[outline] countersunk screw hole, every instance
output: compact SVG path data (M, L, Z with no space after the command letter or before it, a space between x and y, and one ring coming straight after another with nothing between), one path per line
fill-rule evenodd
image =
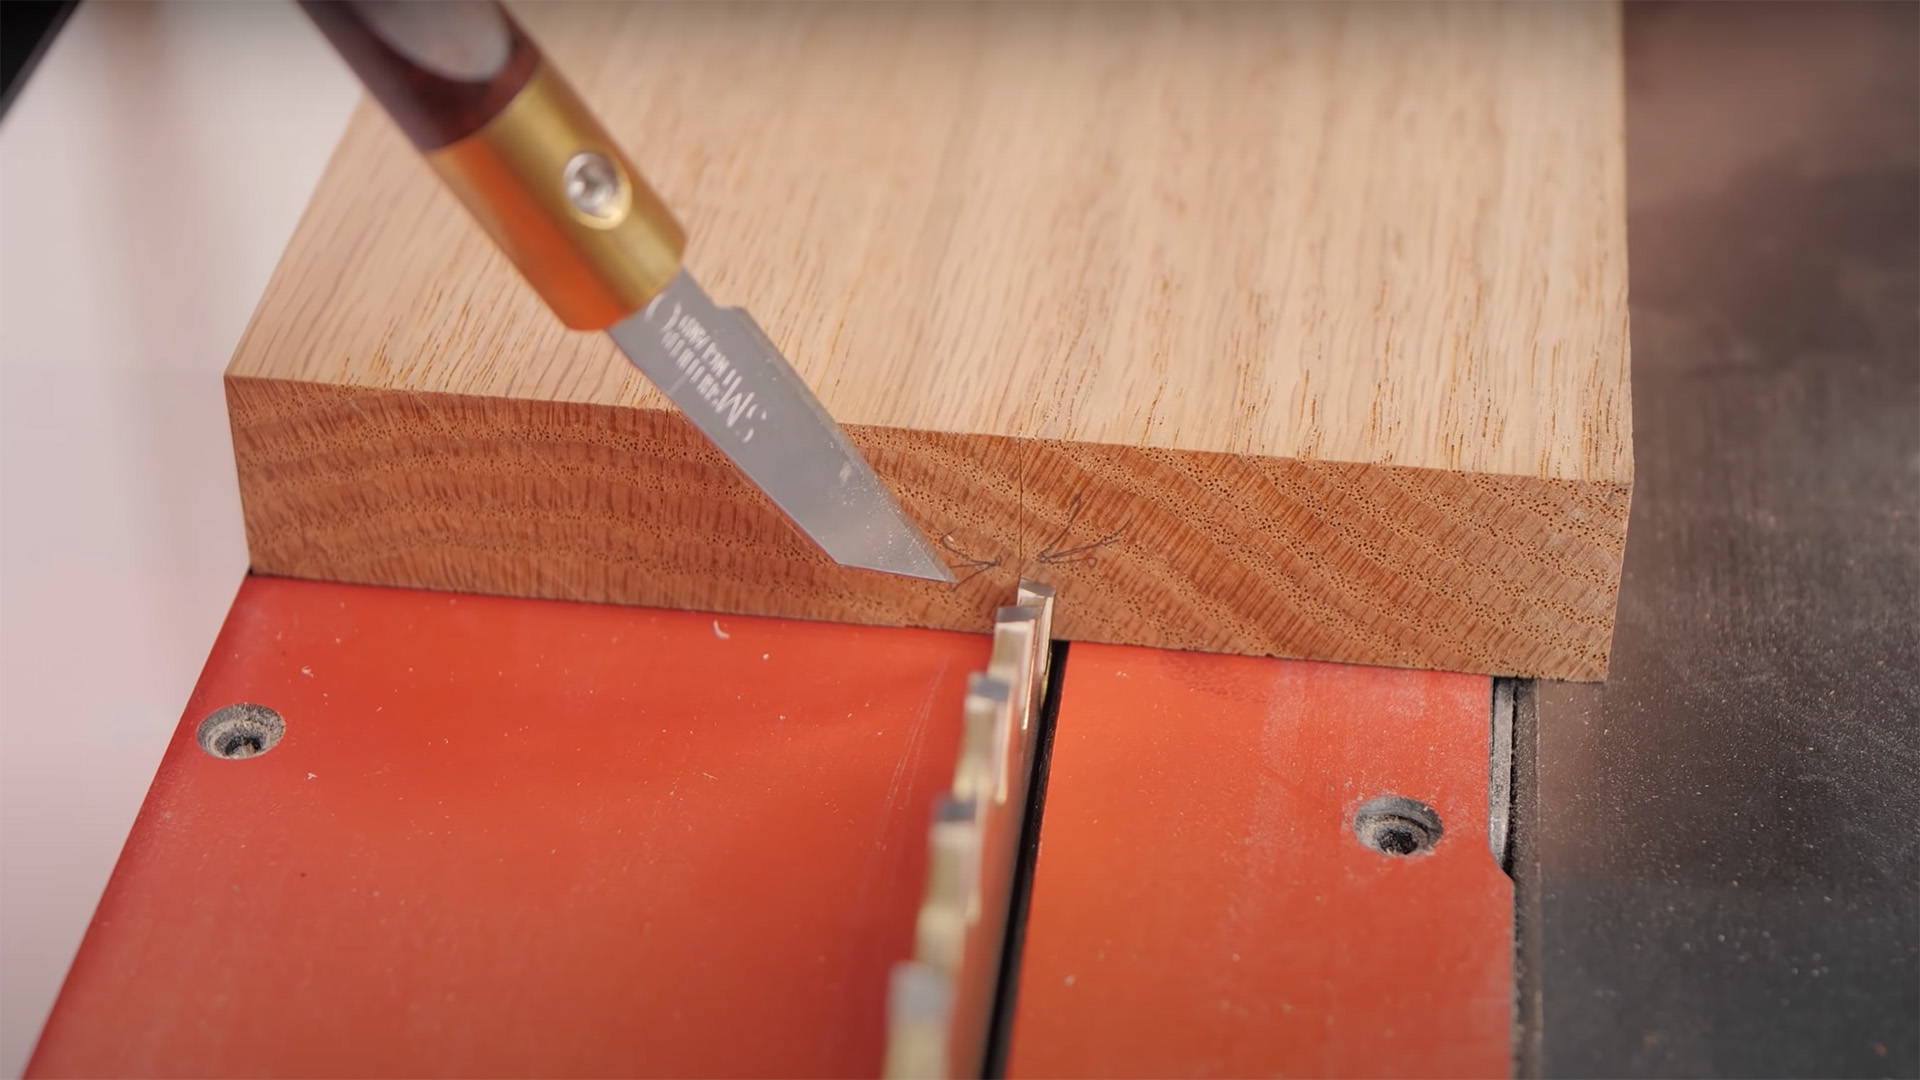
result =
M1354 815L1353 826L1356 837L1365 845L1383 854L1398 857L1414 855L1429 851L1441 839L1442 827L1438 814L1430 807L1413 799L1390 794L1377 797L1363 804Z
M197 730L197 740L202 749L211 756L224 759L244 759L264 754L275 746L285 733L285 722L276 711L265 706L248 703L236 703L216 710L201 721Z

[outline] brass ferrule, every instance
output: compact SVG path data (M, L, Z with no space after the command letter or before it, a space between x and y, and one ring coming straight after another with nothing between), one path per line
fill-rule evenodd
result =
M685 231L567 84L544 60L518 94L490 121L475 133L425 155L429 163L464 203L560 319L574 329L604 329L649 302L678 273Z

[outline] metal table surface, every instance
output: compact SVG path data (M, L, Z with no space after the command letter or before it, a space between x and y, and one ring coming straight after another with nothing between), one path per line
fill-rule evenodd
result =
M1551 1075L1914 1075L1920 1071L1920 689L1920 531L1915 522L1920 462L1920 74L1920 7L1881 5L1629 6L1625 20L1637 483L1611 674L1605 685L1542 685L1538 690L1536 815L1522 864L1523 1016L1533 1014L1521 1067Z

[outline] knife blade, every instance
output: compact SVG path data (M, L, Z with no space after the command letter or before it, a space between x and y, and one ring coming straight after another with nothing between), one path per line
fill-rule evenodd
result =
M644 308L614 325L608 332L630 360L816 544L841 565L950 582L954 579L858 451L745 310L718 307L684 269Z
M744 310L716 305L681 264L685 231L585 105L497 0L300 0L303 8L398 125L562 321L576 330L605 330L622 353L826 555L845 566L951 583L953 572L779 350Z

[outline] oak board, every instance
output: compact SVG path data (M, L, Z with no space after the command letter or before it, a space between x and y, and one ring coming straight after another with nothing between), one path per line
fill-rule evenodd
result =
M375 108L357 111L227 373L236 455L254 569L292 576L986 631L992 609L1023 575L1059 588L1056 634L1065 638L1586 680L1605 674L1632 481L1619 21L1613 5L535 5L514 9L687 224L687 266L719 301L748 306L962 575L957 587L838 569L816 552L598 335L563 330Z

